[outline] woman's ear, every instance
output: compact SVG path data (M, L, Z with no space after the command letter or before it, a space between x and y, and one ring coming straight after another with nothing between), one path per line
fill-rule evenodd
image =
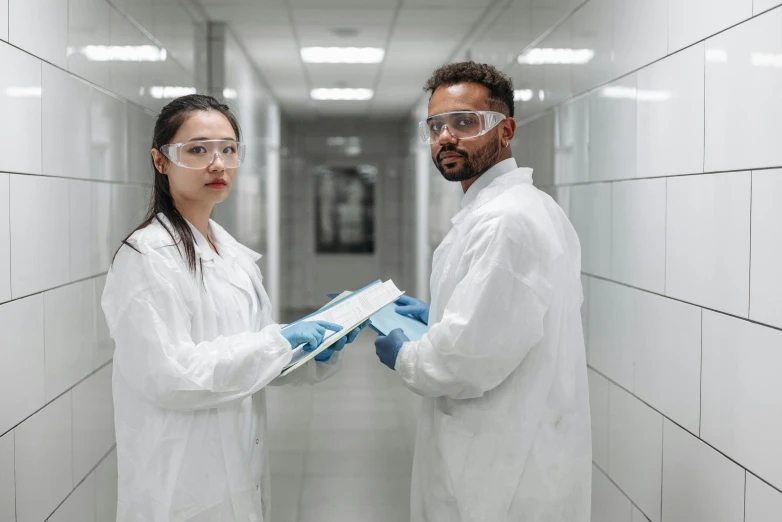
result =
M168 163L167 159L160 151L156 149L152 149L151 152L154 164L158 172L164 175L167 175L167 169Z

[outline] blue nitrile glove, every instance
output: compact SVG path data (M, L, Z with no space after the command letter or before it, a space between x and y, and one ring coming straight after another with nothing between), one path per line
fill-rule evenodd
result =
M410 340L404 333L402 329L395 329L386 336L378 336L375 341L376 353L382 363L389 367L391 370L395 370L395 365L398 354L403 344Z
M319 362L325 362L329 360L335 351L341 351L345 345L353 342L361 331L370 324L369 320L361 324L345 336L341 338L333 345L315 356L315 360Z
M315 350L322 342L325 336L327 330L338 331L342 330L341 326L324 321L304 321L285 328L281 330L281 334L286 338L293 349L304 343L303 350L309 352Z
M408 296L402 295L396 302L397 306L395 310L397 314L410 316L428 325L429 313L429 305L422 301Z

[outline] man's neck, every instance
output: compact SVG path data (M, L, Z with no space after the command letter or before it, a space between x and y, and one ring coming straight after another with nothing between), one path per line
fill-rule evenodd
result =
M467 180L461 181L462 188L465 194L469 189L485 172L489 170L496 165L504 161L513 157L512 153L510 148L504 148L500 157L494 164L483 172L474 177Z

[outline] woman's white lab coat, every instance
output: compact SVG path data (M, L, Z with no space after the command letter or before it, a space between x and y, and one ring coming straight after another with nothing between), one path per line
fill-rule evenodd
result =
M460 212L453 219L453 228L434 254L431 282L432 300L428 333L418 342L404 343L395 366L405 385L424 398L418 426L411 497L412 522L587 522L590 517L591 468L591 438L585 355L581 322L580 247L576 234L562 211L550 198L532 186L531 170L517 168L513 158L497 165L478 179L465 195Z
M292 356L291 347L272 320L270 302L262 284L262 277L256 262L260 256L237 242L215 222L210 222L210 235L220 254L213 253L204 237L193 227L198 275L192 276L184 259L161 224L157 220L128 240L140 253L124 245L108 275L101 303L116 347L113 371L113 386L118 464L118 522L268 522L270 510L265 385L289 382L318 382L337 372L341 362L338 353L327 363L312 363L283 379L275 380ZM160 214L159 218L171 228L167 219Z

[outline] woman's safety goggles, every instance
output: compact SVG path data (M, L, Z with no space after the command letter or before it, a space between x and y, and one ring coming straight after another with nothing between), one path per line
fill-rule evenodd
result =
M455 111L431 116L419 124L421 137L424 143L431 144L439 142L443 130L447 129L450 135L459 140L479 137L487 133L507 117L499 112L489 111Z
M197 140L183 143L168 144L160 147L160 151L171 161L181 167L191 169L204 169L212 165L219 156L225 168L233 169L239 167L245 157L245 143L229 140L215 140Z

